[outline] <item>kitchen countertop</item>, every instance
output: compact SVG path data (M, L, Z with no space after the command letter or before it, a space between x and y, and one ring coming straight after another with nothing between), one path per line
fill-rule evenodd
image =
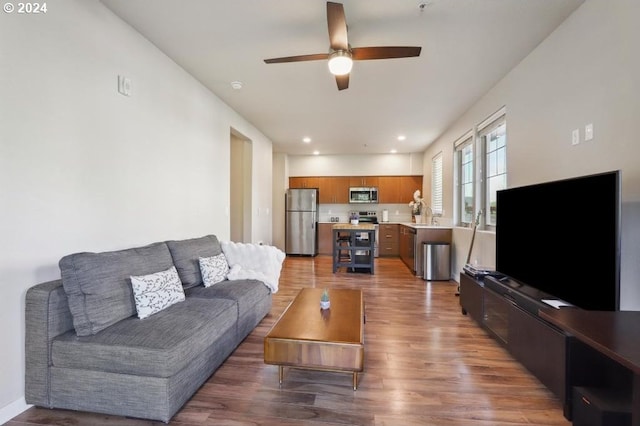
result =
M393 225L401 225L406 226L417 229L439 229L450 230L454 228L452 226L436 225L432 225L425 223L421 223L417 224L412 222L400 222L390 221L388 222L379 222L380 225L388 224Z
M435 229L452 230L453 228L452 226L436 225L431 225L424 223L418 224L411 222L402 222L390 221L388 222L380 222L377 224L382 225L386 224L393 225L402 225L410 227L416 229ZM319 223L325 224L338 225L346 225L353 226L346 222L338 222L320 221ZM362 226L360 224L356 226ZM344 229L349 229L347 228L341 228Z
M399 222L401 223L397 223L397 224L409 227L416 229L436 229L451 230L454 228L450 226L436 225L432 225L424 223L416 224L417 223L403 222Z
M370 223L364 224L353 225L349 223L334 223L333 227L331 228L334 230L375 230L375 225Z

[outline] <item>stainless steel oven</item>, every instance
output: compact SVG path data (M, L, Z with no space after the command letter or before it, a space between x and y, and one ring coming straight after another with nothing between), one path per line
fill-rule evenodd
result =
M374 246L374 257L379 257L379 227L377 215L377 211L360 211L358 212L350 212L353 213L357 213L359 218L359 222L362 223L374 224L375 226L374 239L375 237ZM357 236L357 238L368 238L368 233L364 232Z

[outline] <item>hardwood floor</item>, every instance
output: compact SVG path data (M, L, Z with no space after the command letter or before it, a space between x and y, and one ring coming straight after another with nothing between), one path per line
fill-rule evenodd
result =
M328 425L332 424L449 426L456 425L504 426L529 425L571 425L563 416L561 404L545 387L468 317L462 315L453 282L426 282L411 275L399 259L376 259L376 274L332 272L331 257L321 256L315 258L287 257L281 275L279 292L274 295L272 311L171 421L171 425ZM363 288L366 307L365 343L365 372L360 375L358 391L352 391L351 374L286 369L282 389L278 385L278 366L263 364L263 338L279 316L302 287ZM161 423L120 417L68 411L31 408L8 422L8 426L43 425L152 425Z

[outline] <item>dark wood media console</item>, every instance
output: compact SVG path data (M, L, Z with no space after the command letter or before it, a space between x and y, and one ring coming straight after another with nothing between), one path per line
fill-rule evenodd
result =
M568 368L567 377L568 385L573 389L587 389L590 394L597 395L602 401L614 401L613 406L618 413L629 413L632 426L640 426L640 311L589 311L577 309L544 309L539 312L541 317L576 337L571 341L567 363ZM565 404L565 416L569 418L575 413L575 406Z
M460 278L460 302L463 314L467 314L499 342L524 366L546 385L563 404L565 417L571 421L576 413L583 394L591 395L598 401L615 401L615 411L630 413L632 426L640 426L640 312L612 312L588 311L573 307L553 308L540 300L553 297L532 288L507 279L502 281L492 277L476 279L462 272ZM596 407L605 411L611 407Z
M548 306L533 297L546 296L542 294L536 294L534 289L517 284L509 280L501 281L489 276L480 281L462 272L460 278L460 302L463 314L468 314L493 337L499 342L524 366L529 370L565 405L570 398L567 392L566 371L566 359L569 336L558 328L537 315L538 310Z

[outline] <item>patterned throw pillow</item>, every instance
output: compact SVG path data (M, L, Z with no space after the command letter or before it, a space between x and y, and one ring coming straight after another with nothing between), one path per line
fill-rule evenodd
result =
M200 267L203 281L205 287L209 287L227 279L227 275L229 271L229 267L224 253L219 254L211 257L199 258Z
M186 300L183 288L175 266L173 266L167 270L144 276L130 276L131 279L138 318L143 319L164 309L178 302Z

